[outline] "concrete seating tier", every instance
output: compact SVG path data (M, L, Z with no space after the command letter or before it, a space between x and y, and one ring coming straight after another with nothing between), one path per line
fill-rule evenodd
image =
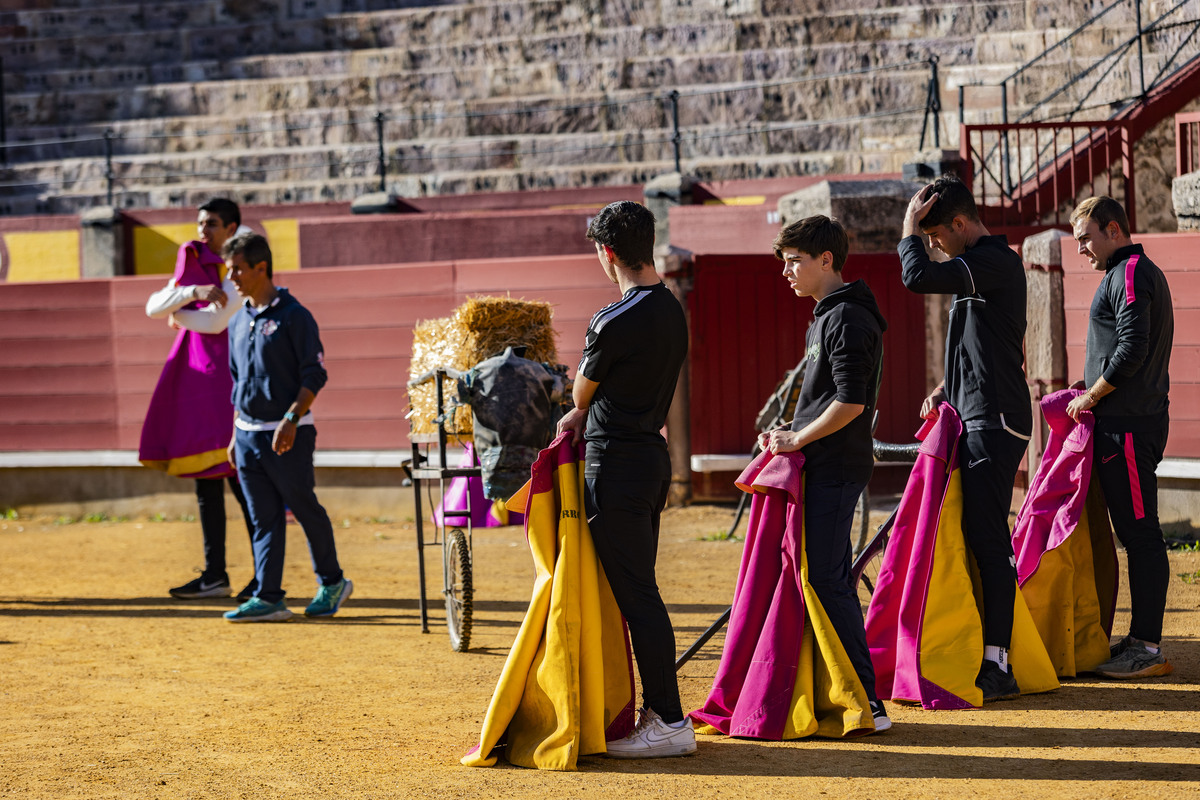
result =
M826 0L509 0L452 5L413 1L410 8L373 10L379 3L348 0L260 0L241 3L166 0L139 16L140 4L94 3L81 8L0 13L0 51L20 87L9 77L9 141L88 137L112 127L119 205L140 205L142 199L178 198L198 184L262 202L350 198L377 187L373 114L383 110L390 186L405 194L637 182L672 164L668 90L678 88L685 169L712 180L836 171L897 171L918 143L921 114L839 123L843 119L923 106L928 72L921 68L838 77L836 73L939 56L944 77L979 80L978 49L984 42L1005 76L1028 51L1082 19L1084 12L1043 3L1005 0L952 4L847 0L832 8ZM43 189L0 188L0 206L36 204L38 194L57 195L54 211L87 207L105 194L102 142L74 146L50 144L13 150L0 184L50 184ZM762 83L810 77L816 80L763 87ZM958 110L944 101L947 131ZM62 69L64 58L95 69ZM792 127L796 122L825 120L820 127ZM1061 64L1049 63L1044 72L1062 74ZM230 51L247 55L222 62ZM21 23L25 39L11 33Z

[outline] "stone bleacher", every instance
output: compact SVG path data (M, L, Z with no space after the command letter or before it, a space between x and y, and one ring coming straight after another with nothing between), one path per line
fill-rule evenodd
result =
M704 180L863 172L897 172L917 148L922 120L920 110L872 119L868 115L923 107L929 72L923 65L851 76L853 70L910 64L937 55L943 75L943 145L956 143L956 86L1006 74L1085 17L1074 5L1008 0L931 5L919 2L784 0L522 0L459 3L370 0L168 0L153 4L75 1L54 3L55 9L0 12L0 50L6 71L8 140L49 142L10 150L0 189L0 213L74 212L103 202L106 186L103 131L112 129L116 203L127 207L189 205L216 192L257 203L348 200L378 188L375 113L384 113L389 189L401 196L637 183L674 168L669 90L678 89L684 168ZM969 121L996 121L995 91L968 93ZM1028 74L1026 88L1062 75L1061 58ZM1130 17L1114 13L1110 31L1124 32ZM1083 58L1086 41L1061 57ZM1018 86L1009 103L1022 102Z

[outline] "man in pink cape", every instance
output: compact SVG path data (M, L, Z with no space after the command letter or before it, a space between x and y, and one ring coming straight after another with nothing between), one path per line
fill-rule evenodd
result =
M226 479L242 511L248 531L252 532L245 500L226 452L233 427L232 387L226 326L238 304L231 301L235 289L224 273L224 263L219 253L223 245L239 228L241 217L236 202L216 197L199 207L198 238L179 247L174 275L165 288L150 296L145 310L150 318L166 318L179 330L151 399L141 434L138 457L143 464L182 478L194 478L204 543L205 565L200 577L170 590L170 595L182 599L229 596L232 590L226 569L224 484ZM256 586L253 578L238 598L252 594Z

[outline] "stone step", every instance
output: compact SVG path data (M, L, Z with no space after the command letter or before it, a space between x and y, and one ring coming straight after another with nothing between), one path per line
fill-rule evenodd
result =
M425 175L447 172L548 168L599 163L654 162L673 158L672 132L665 128L646 128L619 132L487 137L454 140L389 142L386 149L389 175ZM119 157L112 162L116 182L125 187L137 184L176 184L195 180L247 184L270 181L305 181L377 174L377 146L372 143L354 145L293 147L266 151L261 147L178 154ZM687 160L848 150L887 152L909 146L920 126L919 113L884 119L832 121L805 125L794 121L770 126L696 126L684 132L680 150ZM49 191L100 191L106 183L106 165L102 158L73 158L12 167L0 173L0 195L8 193L8 187L43 183Z
M400 176L388 181L389 192L405 196L418 196L645 183L650 178L675 169L670 160L637 163L565 165L532 169L474 170L447 171L421 176ZM330 179L235 185L213 181L195 181L176 186L126 187L117 192L114 202L125 208L194 207L213 195L229 196L242 203L287 203L350 200L378 189L378 177L373 175ZM864 165L885 164L888 172L898 172L908 150L903 153L864 154L858 151L833 151L762 156L717 156L685 160L685 169L706 181L732 180L861 172ZM104 190L60 193L50 198L0 198L0 212L15 214L38 213L74 213L106 202Z

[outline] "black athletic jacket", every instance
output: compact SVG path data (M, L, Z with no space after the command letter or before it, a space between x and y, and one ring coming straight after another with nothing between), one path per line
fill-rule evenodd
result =
M1009 247L1005 236L983 236L960 256L946 262L931 261L921 238L916 235L904 238L898 248L902 264L902 281L909 290L924 294L954 294L946 340L944 388L948 402L956 409L968 429L1001 428L1027 438L1032 429L1031 403L1023 367L1023 342L1026 326L1026 279L1021 259Z
M1117 250L1106 264L1106 272L1098 287L1090 310L1085 365L1085 381L1089 387L1101 376L1117 389L1101 399L1093 410L1099 429L1111 432L1158 430L1167 423L1169 382L1168 369L1173 340L1173 310L1169 288L1163 272L1146 257L1141 245L1133 244Z
M809 480L867 482L871 476L874 464L871 441L871 423L876 405L882 366L882 334L887 326L872 292L861 279L830 293L815 306L813 323L806 334L806 368L791 429L797 432L820 416L834 400L865 406L863 413L841 429L804 447L805 467Z

